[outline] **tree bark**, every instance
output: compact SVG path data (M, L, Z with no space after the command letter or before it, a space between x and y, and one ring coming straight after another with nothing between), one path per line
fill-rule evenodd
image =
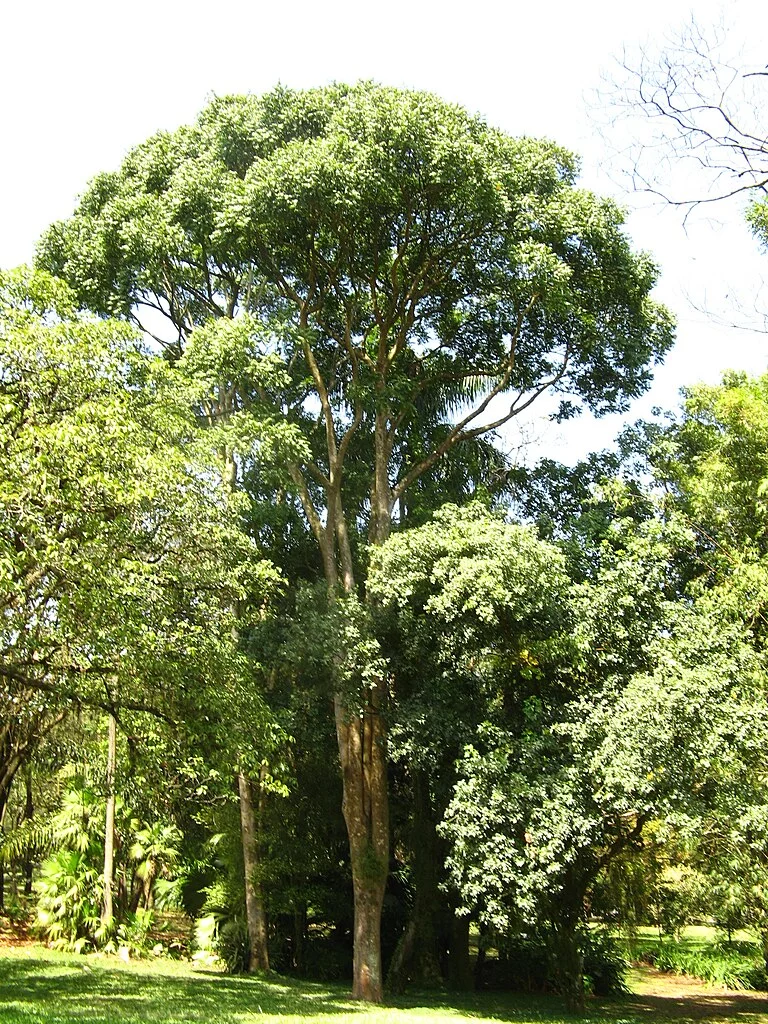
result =
M5 786L0 787L0 839L2 838L3 832L3 826L8 800L10 788L10 782ZM5 876L4 865L0 861L0 910L4 909L5 887Z
M102 923L109 926L113 918L113 892L114 866L115 830L115 783L117 735L115 716L109 715L109 721L106 786L107 786L103 882L104 886Z
M470 919L468 915L459 917L452 912L446 974L448 983L452 988L463 991L472 990L474 981L469 952L470 924Z
M383 967L381 955L381 916L388 871L389 847L389 821L384 726L380 712L380 684L371 693L362 714L349 712L338 694L335 699L335 716L343 782L343 798L342 807L349 838L353 885L354 910L353 998L374 1002L383 1001Z
M307 906L306 902L302 902L294 909L293 922L293 954L292 958L294 970L301 976L304 971L304 954L307 926Z
M31 820L34 815L33 793L32 786L32 774L30 769L28 768L25 774L25 806L24 821ZM28 849L25 855L23 868L24 876L24 893L28 898L32 892L33 868L32 851Z
M585 1003L584 982L584 964L579 942L578 927L583 918L586 877L572 866L566 875L556 905L556 913L552 920L555 960L554 966L559 987L570 1010L580 1013L584 1010Z
M387 978L388 989L401 993L410 981L420 987L439 987L443 982L438 945L439 926L438 919L441 908L441 895L439 890L437 838L428 778L423 770L415 769L412 773L412 786L413 814L410 843L411 875L414 899L406 928L394 954Z
M765 970L768 972L768 928L759 928L761 947Z
M249 971L254 973L269 971L267 923L259 874L260 862L260 852L259 831L252 784L243 772L239 772L238 779L245 886L246 915L250 949L249 962Z

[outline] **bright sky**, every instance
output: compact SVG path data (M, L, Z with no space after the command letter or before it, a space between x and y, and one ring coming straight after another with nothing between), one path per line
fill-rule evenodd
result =
M585 184L631 207L637 202L615 179L605 145L588 113L588 96L624 49L660 42L690 17L690 0L645 0L641 3L551 0L547 3L481 0L456 5L447 0L392 0L376 5L346 0L297 0L285 5L254 0L220 0L216 5L189 0L132 0L130 5L96 0L9 0L4 9L0 57L4 150L0 164L0 267L30 260L37 237L52 220L67 216L91 175L118 166L126 151L160 128L171 129L192 119L212 93L263 92L279 82L296 87L369 78L387 84L427 89L483 114L489 122L513 134L546 135L582 154ZM768 261L744 227L739 206L693 217L684 231L679 212L655 208L633 212L628 226L638 245L651 251L663 270L658 295L679 317L678 344L657 374L652 394L632 411L637 416L656 404L674 406L678 387L703 379L714 383L728 366L762 373L768 363L768 336L722 325L743 318L724 297L739 293L742 305L752 303ZM611 441L618 423L605 421L556 428L532 427L545 453L566 461ZM726 13L736 44L768 39L768 6L751 0L731 0ZM696 0L696 19L702 26L720 18L720 3Z

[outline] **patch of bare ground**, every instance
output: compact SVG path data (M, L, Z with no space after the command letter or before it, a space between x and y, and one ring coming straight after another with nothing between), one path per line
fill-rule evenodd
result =
M12 923L7 919L0 917L0 949L5 948L32 944L32 939L25 924L17 923Z
M626 1007L639 1017L661 1017L677 1020L710 1021L715 1022L731 1020L749 1024L765 1024L768 1020L768 992L736 991L712 987L694 978L663 973L651 967L634 967L629 979L631 994L626 999Z

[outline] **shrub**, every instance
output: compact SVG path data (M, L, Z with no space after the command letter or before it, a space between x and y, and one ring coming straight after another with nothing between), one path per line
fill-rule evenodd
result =
M239 911L242 902L228 879L221 879L204 889L205 898L202 908L202 916L196 920L194 942L199 953L212 956L221 961L229 973L245 973L249 968L250 949L247 927Z
M587 929L582 938L582 949L585 984L589 992L600 996L622 994L628 991L625 979L629 964L620 947L607 931Z
M483 966L482 987L529 992L547 992L558 991L557 953L549 935L545 931L515 934L499 942L499 960L487 960ZM580 950L583 958L584 983L587 991L596 995L622 994L627 991L625 980L628 964L620 948L607 932L585 929L579 935Z
M97 946L100 935L100 908L102 896L102 880L85 852L72 849L60 849L43 862L39 879L36 884L38 899L37 919L34 927L55 948L64 948L80 953Z

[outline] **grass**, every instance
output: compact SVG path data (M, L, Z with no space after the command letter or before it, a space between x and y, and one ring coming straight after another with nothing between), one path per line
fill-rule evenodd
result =
M467 997L457 1006L448 1006L438 998L398 1000L396 1007L368 1007L350 1000L345 987L281 979L263 979L227 976L216 971L173 961L123 963L118 960L75 957L29 947L10 951L0 958L0 1020L5 1024L155 1024L238 1024L286 1022L332 1022L343 1024L432 1024L436 1021L471 1021L475 1024L511 1019L531 1022L568 1020L567 1015L558 1012L558 1004L534 1008L530 999L515 1009L504 999Z
M704 926L692 926L685 929L679 937L660 936L654 929L640 928L632 940L625 940L627 954L630 959L652 965L662 972L698 978L711 985L737 990L765 989L768 985L764 962L752 935L746 932L734 933L731 943L726 943L721 935L712 928Z
M0 956L0 1023L5 1024L257 1024L322 1024L433 1024L464 1021L479 1024L505 1021L517 1024L575 1024L577 1019L567 1013L556 998L487 994L452 996L437 994L407 996L386 1007L371 1007L351 1001L344 987L281 979L233 977L185 963L165 960L124 963L113 958L78 957L54 953L41 947L31 946L3 950ZM735 1012L732 1005L725 1008L716 1002L681 1009L672 1001L643 1002L642 996L629 999L591 1003L582 1022L598 1024L652 1024L669 1020L726 1021L737 1019L744 1024L768 1024L768 1005L747 1002Z

